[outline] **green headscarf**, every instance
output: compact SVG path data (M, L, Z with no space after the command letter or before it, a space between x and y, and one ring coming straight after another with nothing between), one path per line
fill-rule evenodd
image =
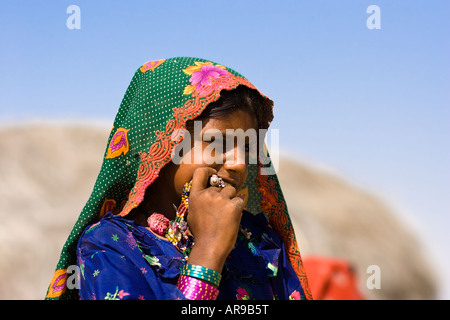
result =
M78 299L78 290L70 288L67 283L72 265L76 265L76 248L78 239L87 226L99 220L105 213L110 212L125 216L142 202L147 187L155 181L162 167L170 161L173 149L183 139L173 133L184 128L187 120L195 119L208 104L219 99L221 90L230 90L242 85L256 89L248 80L233 70L207 60L187 57L178 57L147 62L136 71L122 101L109 136L102 166L91 195L73 228L64 246L54 275L47 292L46 299ZM312 298L285 201L276 175L261 174L267 168L267 164L249 164L248 178L240 193L246 202L246 209L255 214L263 211L268 218L270 224L282 237L291 263L299 278L308 299ZM273 102L263 95L265 101L272 111ZM268 114L269 123L273 116Z

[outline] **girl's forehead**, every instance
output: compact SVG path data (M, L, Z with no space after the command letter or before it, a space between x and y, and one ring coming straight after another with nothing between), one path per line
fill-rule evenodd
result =
M257 130L257 120L253 113L246 111L241 110L237 110L229 114L216 118L209 118L204 124L203 128L206 129L212 129L212 128L221 130L232 129L236 129L240 128L244 130L252 128Z

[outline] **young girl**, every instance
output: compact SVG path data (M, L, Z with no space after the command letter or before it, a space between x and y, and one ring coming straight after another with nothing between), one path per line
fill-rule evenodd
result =
M102 166L91 196L74 227L63 249L58 266L47 293L46 299L189 299L193 300L234 299L312 299L292 226L276 175L266 170L262 156L254 155L255 146L251 134L267 129L272 119L272 101L263 95L245 78L233 70L207 60L183 57L148 62L136 71L119 109L109 139ZM78 280L70 281L72 270L79 271ZM237 133L245 133L242 140Z

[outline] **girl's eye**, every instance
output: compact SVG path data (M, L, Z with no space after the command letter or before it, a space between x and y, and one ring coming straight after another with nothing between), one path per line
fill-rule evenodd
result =
M203 137L203 141L206 142L210 143L215 141L216 140L215 136L210 136L212 137Z
M225 140L218 138L217 138L213 136L214 137L208 138L203 138L203 142L206 143L211 144L209 143L222 144L222 142L225 147Z

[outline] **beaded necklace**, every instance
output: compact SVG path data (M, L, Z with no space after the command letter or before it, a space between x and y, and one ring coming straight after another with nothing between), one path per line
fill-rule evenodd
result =
M181 203L178 208L174 205L176 212L176 216L174 220L170 221L163 215L158 213L153 213L147 220L150 229L157 234L163 236L171 242L177 249L177 250L183 254L185 261L187 261L189 254L194 243L194 238L189 231L186 219L187 217L189 206L189 196L192 185L190 181L189 183L185 183L182 193ZM208 181L208 186L224 188L225 184L221 178L214 174L212 175Z
M189 232L186 220L188 212L189 207L189 203L188 198L191 187L191 183L186 183L183 190L181 203L177 210L175 219L171 221L165 233L165 237L184 255L186 261L187 261L191 248L194 244L194 240L193 236Z
M174 206L176 210L176 216L174 220L170 221L164 215L157 213L151 214L147 221L149 226L152 231L161 236L163 236L173 244L177 249L177 250L183 254L186 261L187 261L191 248L194 243L194 238L189 232L186 220L189 207L189 195L191 187L191 183L186 183L183 189L181 203L179 207Z

